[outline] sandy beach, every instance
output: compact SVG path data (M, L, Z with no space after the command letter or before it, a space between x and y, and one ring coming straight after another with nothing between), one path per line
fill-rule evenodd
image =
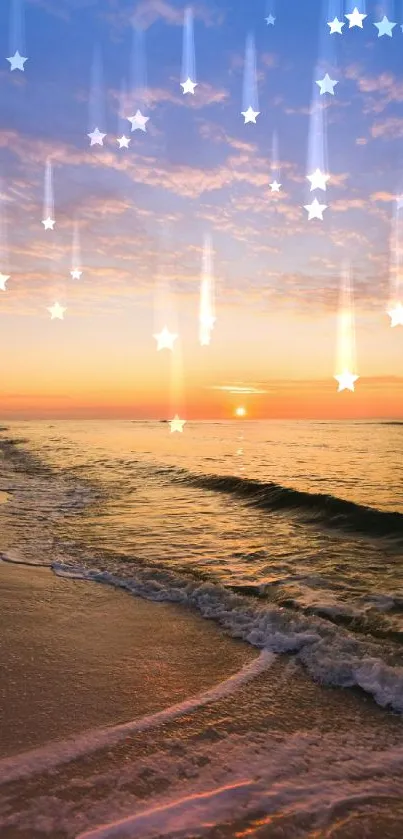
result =
M251 646L225 638L215 625L170 604L158 604L132 597L112 587L59 578L45 568L29 568L2 562L0 566L0 658L2 675L0 689L2 728L0 743L0 758L18 752L95 727L119 723L161 710L218 683L258 654Z
M387 713L357 692L324 689L310 681L298 666L282 658L227 694L144 730L129 732L123 740L42 772L1 785L1 836L5 839L72 839L81 835L131 837L174 836L179 823L190 829L182 835L197 836L200 824L209 839L228 839L250 835L270 839L296 836L338 839L399 839L403 826L403 805L396 795L396 785L402 785L400 772L387 778L387 796L380 784L378 796L365 797L367 778L383 774L381 751L403 746L402 722L399 716ZM18 753L99 727L106 727L152 714L210 689L258 658L256 649L222 635L217 627L185 609L166 604L149 603L108 587L57 578L47 569L33 569L1 563L1 650L2 758ZM273 796L290 759L293 767L301 764L301 780L312 775L312 766L330 751L343 768L343 791L354 782L363 800L358 810L340 802L332 832L313 832L315 815L308 806L302 818L298 808L282 806L270 816L261 811L258 795L255 811L244 818L230 819L231 809L224 802L219 826L208 828L208 817L202 809L199 820L200 790L215 790L215 795L242 790L247 804L257 795L251 780L259 769L272 763L266 786ZM145 822L138 821L111 834L90 831L118 816L124 818L146 810ZM361 779L355 766L349 779L349 764L356 750L357 737L364 754L371 743L371 759ZM324 784L328 770L322 765L315 781ZM180 803L187 794L190 800L184 817ZM382 737L373 749L374 735L382 724ZM0 777L6 761L0 759ZM340 757L341 746L348 751Z

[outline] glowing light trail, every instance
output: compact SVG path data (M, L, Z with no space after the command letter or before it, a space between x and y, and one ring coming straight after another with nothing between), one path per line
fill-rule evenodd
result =
M98 44L94 49L91 73L91 79L89 101L89 131L87 135L89 137L91 146L98 145L103 146L103 142L106 135L105 129L106 125L103 76L103 68L101 51Z
M206 235L204 240L203 259L200 298L199 329L199 339L202 346L210 345L211 333L215 323L214 285L211 236Z
M196 63L195 52L194 33L193 14L191 8L189 7L185 9L184 21L183 42L182 71L181 74L181 86L183 89L183 94L189 93L194 95L195 89L197 85L196 78Z
M131 61L130 96L132 112L135 115L126 117L131 124L131 131L141 130L144 134L147 130L146 125L150 118L143 113L147 108L148 96L145 45L145 36L142 30L133 26L133 31Z
M338 383L338 393L346 389L353 391L355 383L359 378L356 372L356 353L355 330L355 321L352 288L351 283L350 266L346 263L343 267L340 284L340 297L338 317L337 351L336 354L336 372L334 376Z
M72 280L79 280L82 274L81 265L81 253L80 244L79 225L77 220L75 220L73 232L72 253L71 265L72 267L70 272Z
M25 55L25 37L24 14L24 0L12 0L10 14L10 23L9 42L10 56L6 59L10 64L10 71L19 70L25 72L25 62L29 59Z
M256 123L256 118L260 113L259 108L256 63L256 53L253 35L249 34L246 43L243 90L243 111L241 112L244 117L245 124L251 122Z
M388 314L391 319L391 328L403 324L403 307L402 303L403 299L402 246L402 223L401 212L403 205L401 198L398 198L395 205L392 222L390 257L390 298Z
M54 204L53 181L53 172L51 160L49 158L46 163L44 182L44 193L43 216L42 224L43 224L45 230L53 230L56 222L54 218Z

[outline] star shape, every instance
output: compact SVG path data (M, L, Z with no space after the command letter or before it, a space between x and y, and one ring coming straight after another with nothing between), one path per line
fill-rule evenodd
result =
M304 207L308 212L308 221L316 218L323 221L323 212L327 207L327 205L323 205L319 204L318 200L315 198L310 205L304 205Z
M178 335L173 333L170 333L167 327L164 327L160 334L154 334L153 336L157 341L158 344L157 349L158 351L162 349L168 349L172 350L174 342L177 339Z
M275 180L273 182L269 184L272 192L279 192L282 185Z
M46 219L42 220L42 224L44 225L44 229L47 230L53 230L56 222L48 216Z
M58 319L62 320L63 318L64 312L66 311L66 307L62 307L59 303L56 302L52 307L47 307L47 309L50 313L51 315L51 319Z
M119 145L119 149L125 148L129 148L129 143L131 142L131 138L128 138L124 135L123 134L121 138L117 138L117 141Z
M78 280L81 278L82 272L81 270L77 269L73 269L70 271L71 277L74 280Z
M177 413L174 418L170 421L170 427L171 433L174 432L183 432L183 427L186 421L187 420L181 420L179 417Z
M394 327L398 325L403 325L403 305L399 302L395 307L388 312L388 314L391 318L391 327Z
M106 136L106 134L99 131L98 127L96 127L93 132L87 134L91 141L90 144L92 146L97 144L103 146L103 141Z
M245 121L245 125L246 124L250 122L256 123L256 117L261 113L259 112L255 112L251 106L244 112L241 112L244 117Z
M354 392L354 384L359 377L357 375L353 374L346 370L342 373L333 377L338 381L339 386L338 387L338 392L347 389Z
M146 133L146 124L150 118L143 115L139 109L133 117L129 117L128 120L131 124L131 131L134 131L138 129Z
M13 56L5 59L10 62L10 71L19 70L24 71L24 65L28 58L21 56L18 49Z
M378 28L378 38L384 35L389 35L387 36L392 37L392 29L396 26L396 22L392 22L384 15L381 21L373 24Z
M198 84L194 82L189 78L183 83L181 83L181 87L183 88L183 94L185 94L189 93L194 95L196 85Z
M269 14L269 16L265 18L267 25L274 25L276 18L271 14Z
M6 284L9 279L10 279L10 275L4 275L4 274L0 272L0 289L4 291L6 290Z
M359 13L358 9L359 8L355 7L352 13L343 15L349 20L349 28L356 26L363 28L363 20L368 16L365 14Z
M342 28L345 24L345 22L341 22L336 16L333 21L332 21L327 24L330 28L330 33L328 34L342 34Z
M327 72L322 80L317 80L316 83L320 88L320 95L327 93L334 95L334 88L338 81L332 80L329 76Z
M329 180L330 176L323 173L321 171L318 167L312 175L306 175L307 179L311 181L311 187L310 192L316 189L320 189L326 191L326 182Z

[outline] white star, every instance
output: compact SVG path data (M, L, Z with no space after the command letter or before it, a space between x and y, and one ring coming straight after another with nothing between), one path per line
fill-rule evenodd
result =
M256 117L261 113L259 112L255 112L251 106L244 112L241 112L244 117L245 121L244 125L250 122L256 123Z
M382 21L378 22L373 25L378 28L378 38L384 35L389 35L387 36L392 37L392 29L396 26L396 22L392 22L388 20L387 16L384 15Z
M47 309L51 314L51 319L63 319L64 312L66 311L66 307L62 307L59 303L56 302L52 307L47 307Z
M162 349L168 349L172 350L174 342L177 339L178 335L173 333L170 333L166 326L159 334L154 334L153 336L157 341L158 344L157 349L158 351Z
M345 389L347 389L354 392L354 384L359 377L353 374L346 370L342 373L333 377L338 381L339 386L337 391L340 392Z
M279 192L282 185L275 180L270 184L269 183L272 192Z
M10 71L19 70L24 71L24 65L28 58L21 56L18 49L13 56L5 59L10 62Z
M345 24L345 22L340 22L336 16L333 21L329 22L327 24L330 28L330 33L328 34L342 34L342 28Z
M92 146L97 144L103 146L103 141L106 136L106 134L99 131L98 127L96 127L93 132L87 134L91 141L90 144Z
M132 117L129 117L128 120L131 124L131 131L134 131L138 129L143 130L141 131L146 132L146 124L149 120L149 117L142 115L141 111L137 110L136 114Z
M391 319L391 327L394 327L398 325L403 325L403 305L399 302L395 307L388 312Z
M323 221L323 212L327 207L327 205L320 205L316 197L310 205L304 205L304 207L308 212L308 221L316 218Z
M127 138L124 134L121 138L117 138L117 141L119 145L119 149L125 148L129 148L129 143L131 142L131 138Z
M349 28L356 26L363 28L363 20L368 16L365 14L359 13L358 9L359 8L355 7L352 13L343 15L349 20Z
M334 88L338 81L332 80L329 76L327 72L322 80L317 80L316 82L320 88L320 94L331 93L329 94L334 95Z
M183 432L183 427L186 421L187 420L181 420L178 415L177 413L173 419L173 420L169 421L170 425L171 433L174 432Z
M183 83L181 83L181 87L183 88L183 94L185 94L189 93L194 95L195 87L198 85L189 78Z
M71 276L73 280L78 280L81 278L82 272L81 270L77 269L72 269L70 272Z
M53 230L56 222L52 219L49 217L46 219L42 220L42 224L44 225L44 229L47 230Z
M269 16L265 18L267 25L274 25L276 18L271 14L269 14Z
M4 291L6 290L6 284L9 279L10 279L10 275L4 275L4 274L0 272L0 289Z
M329 180L330 176L323 173L321 171L318 167L312 175L306 175L307 179L311 181L311 187L310 192L316 189L320 189L326 191L326 182Z

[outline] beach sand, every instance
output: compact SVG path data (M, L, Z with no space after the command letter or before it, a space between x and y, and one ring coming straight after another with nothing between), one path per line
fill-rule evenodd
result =
M14 565L2 562L0 566L0 667L1 671L0 704L2 727L0 742L0 758L91 728L127 721L161 710L220 682L258 654L251 646L225 637L216 625L193 614L190 620L187 610L167 603L151 603L112 587L56 577L49 569Z
M359 757L352 770L345 756L335 774L335 784L340 770L340 803L335 808L331 831L316 826L315 809L283 806L269 816L258 808L244 818L231 819L227 812L218 824L206 822L203 835L211 839L300 839L400 839L403 834L403 799L395 791L402 788L402 778L376 764L376 751L403 745L402 718L384 711L358 692L320 687L312 682L298 665L284 657L230 694L146 730L129 734L124 740L45 772L2 785L0 792L1 839L72 839L119 814L121 818L141 809L153 808L155 801L189 797L196 802L198 791L227 788L249 780L275 756L267 786L269 792L280 789L291 765L301 787L326 755L317 779L318 790L327 771L329 753L336 765L341 747L364 748L375 742L371 760L361 778ZM104 586L58 579L45 569L30 569L0 564L2 668L7 667L1 686L1 702L6 715L2 733L2 755L12 755L22 750L95 727L142 717L210 688L255 659L259 651L225 636L216 626L183 609L167 604L149 603ZM379 776L379 794L365 797L365 771L369 780ZM132 839L148 835L169 837L169 832L143 833L138 825L124 835ZM346 777L356 795L344 806L342 793ZM199 835L196 828L183 834L192 839ZM268 752L266 743L269 733L275 738Z

